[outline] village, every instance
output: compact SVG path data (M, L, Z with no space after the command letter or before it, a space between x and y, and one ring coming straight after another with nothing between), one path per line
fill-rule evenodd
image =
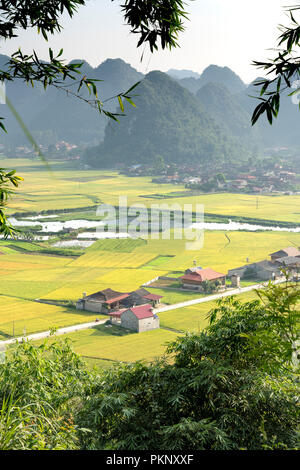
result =
M296 169L293 165L287 162L276 163L271 161L261 166L255 163L242 163L232 166L229 162L217 163L211 166L198 164L182 165L178 164L166 165L160 169L160 175L153 177L153 183L165 184L184 185L187 189L205 192L235 192L248 194L277 193L287 192L290 193L298 193L300 190L300 178ZM154 174L150 165L134 165L126 171L121 172L129 176L141 176Z
M158 288L163 285L164 289L182 290L196 292L207 295L217 292L223 292L228 289L241 288L241 280L256 281L273 281L281 279L291 279L296 282L300 280L300 249L295 247L288 247L270 254L268 259L246 265L229 270L227 274L220 273L210 268L203 268L197 265L187 269L183 275L177 278L160 276L134 291L127 293L118 292L108 288L89 295L84 294L76 303L76 309L108 315L110 324L119 326L139 333L159 328L159 317L154 311L161 303L162 296L151 293L144 287Z
M116 163L113 169L121 174L132 177L151 176L153 183L160 184L184 185L188 190L205 193L224 192L234 192L249 194L300 194L300 177L293 153L289 154L285 148L278 149L272 149L273 154L260 160L252 160L237 162L233 165L230 161L220 162L216 161L203 164L199 163L166 163L162 157L154 159L152 163L145 163L127 164L123 162ZM87 170L92 168L85 160L84 155L87 147L85 143L77 144L63 140L49 139L50 144L39 143L40 150L48 159L71 160L76 161L80 169ZM37 158L38 152L27 145L9 145L0 144L0 155L4 153L18 158Z

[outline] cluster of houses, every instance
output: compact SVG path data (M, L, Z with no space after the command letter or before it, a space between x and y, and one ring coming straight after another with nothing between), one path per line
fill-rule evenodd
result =
M85 310L109 315L111 324L116 324L128 329L138 332L138 333L154 329L159 328L159 317L153 312L153 308L159 304L162 296L150 293L146 289L142 288L136 290L129 293L122 293L108 288L88 296L84 293L82 298L77 301L76 308L80 310Z
M300 250L296 247L288 247L270 254L270 260L264 260L239 267L228 271L228 276L235 276L241 279L253 279L262 281L274 280L281 277L285 271L291 277L295 279L299 278L300 262Z
M274 192L296 191L300 183L299 175L293 166L287 163L283 165L278 163L270 162L264 167L262 167L244 162L233 166L223 163L210 165L192 164L179 164L165 165L165 168L158 177L153 178L153 183L164 184L182 184L190 189L208 192L220 191L243 192L249 194L256 194ZM121 172L131 176L143 176L152 174L152 164L138 164L130 167Z

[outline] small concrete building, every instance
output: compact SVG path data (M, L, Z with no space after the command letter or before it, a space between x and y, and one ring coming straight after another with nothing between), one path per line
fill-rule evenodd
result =
M152 307L150 304L142 305L120 310L116 312L110 312L110 320L112 324L121 326L121 327L138 332L138 333L155 329L159 328L159 319L157 315L153 313Z
M182 284L182 288L203 291L205 288L205 283L208 282L214 285L219 289L225 288L226 282L226 275L215 271L209 268L203 269L195 268L191 268L186 271L185 275L181 277Z
M240 287L240 276L236 274L233 274L231 277L231 287L238 288Z

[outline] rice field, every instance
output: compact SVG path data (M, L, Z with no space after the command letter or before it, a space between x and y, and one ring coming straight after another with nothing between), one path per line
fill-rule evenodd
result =
M280 232L249 232L237 231L233 232L211 231L205 231L203 247L197 251L186 251L184 240L173 240L169 241L161 240L148 240L147 246L136 248L135 253L141 251L145 252L148 250L152 252L157 252L164 256L160 263L154 268L158 269L172 271L182 271L193 265L195 259L197 265L204 268L209 267L224 274L230 269L254 262L262 260L267 258L269 254L281 248L289 246L300 246L300 233ZM173 254L173 257L165 257L166 254Z
M52 172L49 172L42 162L23 159L1 159L1 166L11 168L20 169L19 174L25 178L9 205L11 212L35 211L39 212L43 210L79 208L96 205L99 201L116 206L119 202L119 195L126 196L129 205L142 203L149 207L152 203L185 204L204 204L204 212L232 216L239 216L300 223L300 195L284 195L262 196L239 194L208 194L167 199L163 198L155 199L155 194L166 195L175 191L174 185L166 184L155 184L151 182L152 177L129 177L109 171L97 170L79 170L75 168L63 169L61 162L51 162ZM183 185L176 185L176 191L186 191Z
M0 295L0 341L13 336L22 336L25 330L27 334L48 330L51 327L63 327L95 320L95 314L90 312L83 312L70 308L45 304ZM107 318L107 317L97 314L97 318Z
M300 246L300 234L288 232L243 232L205 231L203 248L192 251L186 249L185 240L144 239L99 240L86 250L84 254L76 259L66 256L42 255L36 246L36 253L17 252L14 247L34 249L34 246L15 241L11 242L0 241L0 339L12 334L14 324L14 335L22 335L25 327L28 334L48 329L51 325L60 327L88 321L95 318L95 313L83 313L71 308L49 305L33 302L34 299L48 299L74 302L85 292L89 294L108 288L124 292L132 291L158 276L173 275L191 267L195 261L198 266L207 267L226 274L229 269L267 258L269 253L288 246ZM9 213L31 211L39 212L52 209L64 209L68 218L68 209L79 209L96 205L99 201L109 204L118 204L119 195L127 196L128 204L146 204L149 208L152 203L204 204L206 212L217 214L287 221L300 223L300 196L253 196L234 194L217 194L156 200L153 195L174 192L174 185L151 183L151 177L134 178L107 171L91 170L64 169L61 163L51 162L54 171L50 174L41 162L22 159L11 160L0 160L1 167L20 168L19 174L26 178L9 204ZM84 356L90 364L101 364L113 361L134 361L138 359L152 360L165 352L165 342L174 340L180 331L199 331L207 325L207 314L214 304L209 302L159 314L162 329L139 334L124 332L119 329L102 326L68 335L74 342L74 349ZM197 293L148 288L153 293L163 295L162 303L172 304L200 297ZM84 218L84 211L74 212L74 218ZM240 296L244 301L254 297L254 293ZM184 191L184 186L176 186L176 190Z
M216 306L216 301L211 301L191 306L160 313L158 314L160 319L160 327L171 328L181 331L188 331L199 332L208 326L209 322L207 317L210 310ZM245 302L253 300L257 298L256 294L253 292L239 294L238 298L241 302Z
M121 268L137 268L142 266L146 264L150 261L157 257L157 253L135 253L137 252L129 253L110 252L106 251L105 252L99 251L92 251L83 255L74 261L72 262L72 266L96 267L107 268L112 268L116 267Z
M300 246L300 234L284 232L259 232L255 233L245 232L221 232L205 231L203 249L196 251L185 251L185 240L142 240L142 244L134 240L114 240L119 243L110 245L112 251L108 251L106 243L97 243L88 249L85 254L75 259L68 257L21 253L6 247L4 240L0 242L0 282L0 294L9 295L27 299L45 298L56 300L76 301L85 292L89 294L109 287L116 290L127 292L135 289L158 276L175 275L174 271L182 272L196 262L197 266L208 267L226 274L229 269L267 258L269 253L287 246ZM163 302L174 303L189 299L200 295L187 292L178 292L165 289L161 292L153 289L153 293L161 293L164 297Z

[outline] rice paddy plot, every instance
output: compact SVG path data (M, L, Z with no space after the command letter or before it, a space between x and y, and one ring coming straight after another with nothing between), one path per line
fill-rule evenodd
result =
M144 246L148 243L142 239L133 239L127 238L125 239L105 239L99 240L94 243L87 250L88 252L97 251L104 251L124 253L130 253L140 246Z
M166 275L168 271L149 270L129 268L125 268L121 269L117 269L113 270L106 274L102 275L98 277L99 283L104 283L117 286L121 290L125 288L125 286L130 289L134 289L140 286L146 282L157 277L159 275Z
M173 304L204 297L204 294L187 291L174 290L164 289L151 288L150 286L147 286L147 290L148 290L153 294L161 295L162 297L161 302L164 304Z
M174 257L172 256L161 256L161 255L156 258L152 260L148 263L147 264L144 268L153 267L151 266L159 267L163 266L166 262L170 261L170 258Z
M161 356L165 353L167 343L173 341L178 337L178 333L162 329L158 329L140 333L133 333L115 326L100 325L94 328L71 333L67 335L72 341L73 349L85 359L101 360L106 359L114 361L131 362L139 360L151 361Z
M62 286L56 286L56 288L49 291L41 298L50 300L61 301L68 301L75 302L82 297L83 291L89 295L109 287L109 286L99 282L93 281L89 281L81 282L77 282L67 283Z
M216 307L216 301L210 301L187 307L172 310L165 312L158 313L160 320L160 325L163 327L173 328L180 331L192 331L197 332L203 330L209 323L207 316L210 310ZM252 292L241 294L236 298L241 302L245 302L257 299L256 293Z
M21 266L36 265L49 267L54 266L64 266L68 264L74 260L69 257L58 256L48 255L30 254L24 253L18 253L14 252L3 257L2 256L0 260L1 266L4 262L8 263L12 262L13 263L19 263L23 265Z
M58 281L50 282L46 280L42 281L30 281L26 280L26 274L24 274L24 280L9 280L9 278L6 279L1 276L0 281L0 294L7 295L15 296L20 298L29 299L43 298L48 293L58 288L62 283Z
M89 252L72 262L72 266L81 266L92 267L111 268L115 267L122 268L136 268L141 266L145 264L155 257L157 257L157 253L124 253L101 251L93 251Z

